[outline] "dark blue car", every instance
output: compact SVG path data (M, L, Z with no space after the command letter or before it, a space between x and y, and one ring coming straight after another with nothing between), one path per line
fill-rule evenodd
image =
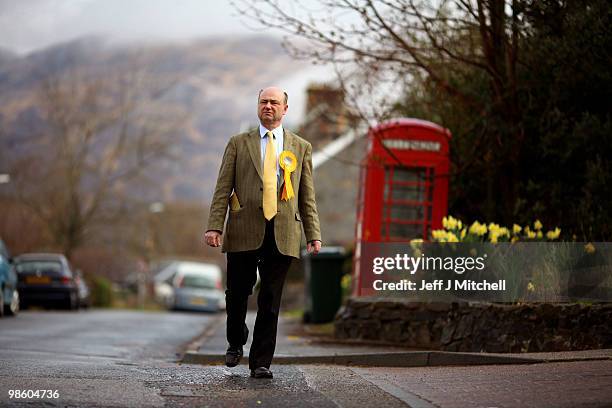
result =
M78 309L79 304L78 291L78 283L74 272L65 256L60 254L43 253L22 254L14 259L14 266L18 276L18 288L23 309L30 305L57 306L71 310Z
M17 277L12 265L12 261L9 253L3 241L0 238L0 317L5 315L14 316L18 314L20 303L19 294L17 288Z

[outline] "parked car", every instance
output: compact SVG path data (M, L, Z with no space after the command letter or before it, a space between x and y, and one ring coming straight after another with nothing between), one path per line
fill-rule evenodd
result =
M155 292L157 300L171 310L190 310L215 312L225 308L225 296L222 286L222 271L216 264L177 261L170 264L155 276Z
M22 308L35 304L46 306L59 306L71 310L78 309L79 304L78 291L78 284L68 261L64 255L47 253L32 253L20 255L14 259L14 266L18 276L18 290L20 295Z
M78 293L78 304L80 308L89 308L91 305L91 293L87 284L84 278L81 270L77 269L75 272L75 279L77 283Z
M20 307L19 293L17 287L17 276L12 265L12 260L8 251L3 241L0 238L0 317L5 316L3 315L13 316L17 315Z

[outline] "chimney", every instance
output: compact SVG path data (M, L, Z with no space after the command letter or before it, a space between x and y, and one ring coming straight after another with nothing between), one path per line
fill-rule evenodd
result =
M301 127L300 132L305 138L311 142L315 151L322 147L344 133L349 129L349 121L351 116L344 102L345 94L342 89L323 84L311 84L307 89L306 112L304 122Z

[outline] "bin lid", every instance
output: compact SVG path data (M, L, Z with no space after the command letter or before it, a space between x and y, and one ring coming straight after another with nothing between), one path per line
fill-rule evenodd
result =
M324 258L331 257L329 258L345 257L345 251L344 247L338 246L323 246L317 255L309 254L306 249L302 249L301 256L304 257L309 257Z

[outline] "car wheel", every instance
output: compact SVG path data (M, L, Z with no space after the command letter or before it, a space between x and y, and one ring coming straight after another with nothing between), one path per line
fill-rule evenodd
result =
M70 310L72 310L71 311L76 309L76 301L77 303L76 297L74 293L70 293L68 297L65 302L65 309Z
M18 313L20 309L20 304L19 295L18 291L15 288L13 291L11 302L8 306L5 306L5 309L6 315L11 316L16 316Z
M4 316L4 308L5 310L4 303L4 288L0 287L0 318Z

